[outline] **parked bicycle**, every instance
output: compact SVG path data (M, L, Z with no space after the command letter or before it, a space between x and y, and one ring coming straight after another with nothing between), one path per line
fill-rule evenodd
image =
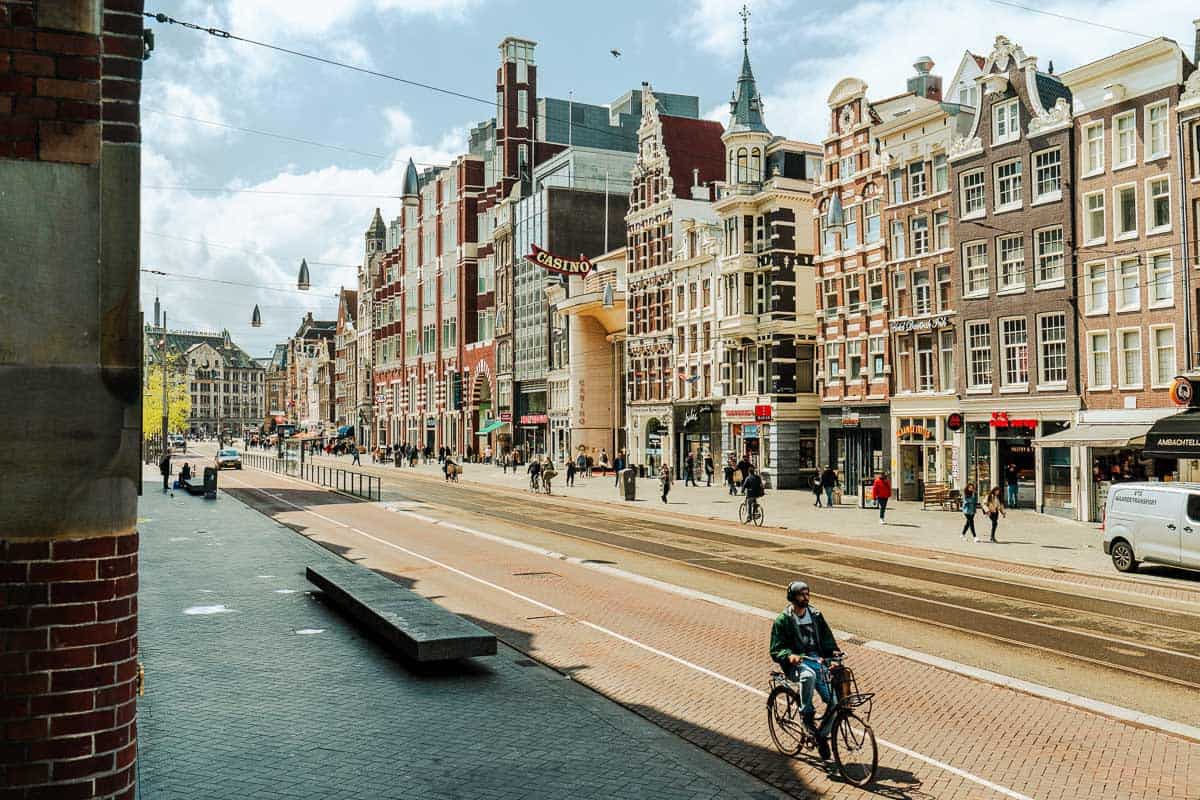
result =
M873 781L878 770L878 755L875 735L869 723L874 693L860 693L852 671L844 665L842 658L830 658L822 666L822 677L832 693L833 702L828 704L816 726L817 735L805 725L801 717L801 700L798 686L787 679L784 673L775 670L770 673L770 692L767 700L768 724L772 740L781 753L790 756L798 755L802 750L818 749L817 736L829 739L834 762L843 778L852 785L862 787Z
M745 524L753 524L761 528L764 523L764 513L761 500L758 498L747 496L740 505L738 513L740 523Z

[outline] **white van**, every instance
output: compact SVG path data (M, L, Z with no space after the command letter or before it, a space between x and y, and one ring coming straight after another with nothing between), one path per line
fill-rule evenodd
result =
M1103 551L1111 557L1115 568L1123 573L1135 571L1139 562L1159 564L1200 570L1200 483L1139 483L1114 483L1108 494L1103 532Z

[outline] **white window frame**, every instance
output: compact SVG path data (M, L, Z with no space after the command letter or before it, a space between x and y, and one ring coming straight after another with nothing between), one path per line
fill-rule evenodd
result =
M983 169L976 169L961 174L959 184L960 220L968 220L984 216L987 212L986 207L986 181ZM970 209L968 199L971 193L978 192L978 208ZM978 184L968 187L967 181L978 177Z
M997 294L1002 294L1024 291L1026 283L1025 277L1026 273L1025 262L1024 239L1023 234L1012 234L996 237L996 278ZM1011 281L1006 280L1006 265L1015 268L1011 271L1016 275ZM1005 254L1006 250L1010 253L1006 262Z
M1145 179L1145 222L1147 235L1159 234L1171 231L1172 226L1170 175L1162 174ZM1167 187L1166 194L1167 222L1161 225L1155 225L1155 198L1159 196L1153 192L1152 185L1158 182L1165 182Z
M1069 346L1067 316L1065 312L1051 312L1037 316L1038 370L1038 390L1044 390L1065 389L1067 384L1069 357ZM1062 379L1050 379L1047 375L1048 361L1047 354L1047 345L1061 345L1062 351ZM1048 341L1043 337L1044 331L1044 321L1056 317L1062 319L1062 339Z
M1109 308L1108 265L1106 260L1087 262L1084 266L1084 275L1085 293L1084 298L1085 316L1107 315ZM1103 287L1103 292L1098 295L1094 290L1098 285Z
M1019 140L1021 131L1020 118L1019 99L1015 97L992 104L991 112L992 128L992 146Z
M998 318L998 331L1000 339L1001 392L1025 391L1029 388L1029 361L1030 339L1028 327L1028 318L1023 316L1015 316ZM1010 375L1009 359L1011 347L1016 363L1020 363L1019 353L1020 343L1009 344L1005 327L1005 323L1018 323L1022 323L1024 327L1024 381L1014 380L1018 375ZM1012 332L1016 333L1018 329L1014 328Z
M1115 260L1114 269L1116 295L1115 306L1117 312L1138 311L1141 307L1141 284L1140 259L1136 256L1132 258L1122 258ZM1125 304L1125 278L1131 274L1137 282L1136 288L1138 297L1136 302L1129 304Z
M1033 199L1032 205L1057 201L1062 199L1062 150L1058 147L1051 147L1032 153L1031 157L1032 175L1031 191ZM1040 192L1040 170L1049 168L1047 166L1038 166L1039 157L1048 156L1052 154L1057 156L1057 188L1044 192Z
M997 163L993 166L994 213L1001 213L1021 208L1023 204L1023 159L1017 158ZM1014 185L1013 198L1005 204L1001 199L1005 186L1011 183ZM1001 177L1001 170L1009 167L1015 167L1016 172L1007 177Z
M1106 193L1102 190L1084 193L1081 198L1081 212L1084 222L1084 243L1088 245L1105 243L1107 236L1107 210ZM1089 236L1091 229L1091 215L1094 211L1098 211L1100 215L1100 226L1099 236ZM1088 200L1099 197L1100 205L1098 209L1089 209Z
M1104 120L1098 120L1084 125L1082 131L1082 149L1081 160L1086 170L1080 177L1087 177L1102 174L1105 170L1105 125ZM1098 145L1098 156L1097 163L1092 163L1090 147L1093 143ZM1093 134L1096 130L1100 134L1093 139Z
M1136 206L1137 202L1137 183L1126 183L1112 187L1114 213L1113 218L1113 242L1138 238L1138 219ZM1124 207L1121 197L1122 190L1133 189L1133 211L1132 218L1135 226L1132 230L1120 231Z
M1112 338L1108 330L1088 331L1087 359L1088 390L1108 390L1112 388L1112 371L1113 363L1111 342ZM1107 360L1107 371L1102 380L1098 377L1096 367L1096 353L1101 352L1096 349L1095 343L1101 339L1104 343L1104 353Z
M990 293L990 274L991 268L988 253L988 240L967 241L962 244L963 296L967 298L984 297ZM982 288L972 289L971 274L973 270L982 273L984 279ZM982 257L976 265L972 267L968 254L971 249L982 247Z
M934 214L934 222L933 226L934 230L933 247L936 252L949 250L951 245L950 228L950 220L948 211L936 211Z
M1153 325L1148 328L1148 346L1150 358L1150 388L1168 388L1178 372L1178 366L1177 341L1175 335L1175 327L1172 323L1163 325ZM1160 331L1169 331L1171 347L1171 362L1170 367L1165 374L1165 379L1159 380L1160 366L1160 349L1158 344L1157 335Z
M1172 254L1170 249L1145 253L1147 274L1146 291L1147 308L1151 309L1172 307L1175 301L1174 268ZM1166 298L1155 298L1156 288L1163 285L1167 286L1168 292ZM1165 268L1159 260L1165 256ZM1158 279L1165 276L1165 284Z
M1113 146L1113 171L1137 164L1137 143L1136 110L1131 110L1113 116L1112 134ZM1121 135L1121 123L1127 119L1134 119L1133 125L1127 131L1131 139L1129 144L1127 158L1122 158Z
M1065 285L1066 266L1065 241L1065 234L1061 226L1049 226L1035 231L1033 243L1035 268L1034 283L1037 288L1045 288L1060 287ZM1057 230L1059 248L1056 254L1059 260L1058 277L1044 278L1044 262L1048 260L1047 255L1043 251L1042 236L1053 232Z
M1143 108L1144 126L1143 140L1144 150L1144 161L1148 162L1169 156L1171 151L1170 146L1170 112L1168 99L1147 105ZM1162 138L1163 148L1158 151L1152 150L1153 140L1153 124L1151 118L1153 112L1164 108L1165 113L1161 121L1162 127Z
M948 159L946 153L942 153L935 156L932 162L933 182L933 193L936 194L944 192L948 190L948 178L949 174Z
M930 243L929 216L922 215L910 217L911 248L913 256L927 255L931 250Z
M994 382L994 356L991 340L990 320L975 320L966 322L964 328L966 341L967 369L967 382L968 392L990 392ZM986 383L976 383L977 361L979 365L987 365L978 371L987 375L989 379Z
M1144 384L1142 356L1142 345L1141 328L1118 328L1116 332L1116 340L1119 359L1117 363L1118 386L1119 390L1132 390L1141 389ZM1138 372L1136 382L1127 379L1125 368L1126 363L1125 356L1127 350L1125 346L1125 334L1134 334L1138 338L1135 350L1137 354L1137 368Z
M925 161L919 161L908 164L906 168L907 186L909 199L912 200L923 198L928 194L928 184L925 171Z

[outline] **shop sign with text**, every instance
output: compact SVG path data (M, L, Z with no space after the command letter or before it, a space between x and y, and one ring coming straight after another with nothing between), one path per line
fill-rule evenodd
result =
M917 320L896 320L889 323L891 332L898 333L917 331L935 330L948 327L952 324L949 315L938 315L938 316Z
M900 428L897 436L901 439L911 439L916 438L927 439L934 438L933 432L921 425L910 424Z
M522 415L520 418L520 424L525 425L541 425L548 424L548 415L544 414L534 414L532 415Z
M989 424L990 426L996 428L1015 428L1019 427L1028 428L1035 428L1037 425L1037 419L1028 419L1010 418L1007 412L992 412Z
M547 270L562 274L583 276L589 273L593 267L592 263L581 254L575 261L557 256L531 243L531 253L525 256L525 259Z
M754 417L756 421L770 421L772 418L772 406L768 404L763 405L756 405L754 408Z

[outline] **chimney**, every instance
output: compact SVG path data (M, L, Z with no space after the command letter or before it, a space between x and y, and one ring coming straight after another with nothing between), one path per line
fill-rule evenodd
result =
M154 328L160 328L161 308L159 299L156 294L154 305Z
M1200 18L1198 18L1193 20L1193 23L1195 32L1193 64L1200 66Z
M918 73L907 81L907 91L916 96L938 101L942 100L942 77L930 73L934 63L929 56L921 56L913 65Z

